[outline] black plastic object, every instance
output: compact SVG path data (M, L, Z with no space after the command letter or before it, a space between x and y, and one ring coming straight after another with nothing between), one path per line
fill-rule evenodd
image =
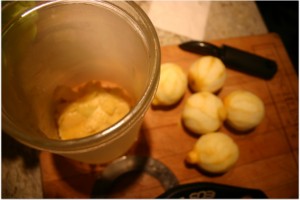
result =
M211 55L220 58L228 68L230 68L250 75L265 79L270 79L276 74L277 70L277 65L275 61L241 50L225 45L220 48L212 44L206 42L200 41L188 41L190 42L183 43L178 46L182 49L194 53L204 55Z
M202 182L200 183L194 183L175 186L174 188L168 190L164 193L157 197L158 198L162 199L163 198L171 199L172 198L176 198L199 199L203 199L201 198L210 199L219 198L223 199L228 198L232 199L239 198L257 198L261 199L263 198L267 198L267 197L262 191L255 189L250 189L238 187L219 184L214 183Z

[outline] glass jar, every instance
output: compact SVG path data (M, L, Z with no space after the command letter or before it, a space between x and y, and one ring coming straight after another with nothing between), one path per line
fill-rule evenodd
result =
M152 23L143 11L134 2L112 1L105 1L69 0L71 1L29 2L10 2L5 4L2 9L4 24L2 24L2 126L5 132L24 144L34 148L58 154L87 163L103 163L108 162L124 154L135 142L138 138L140 127L146 112L149 107L159 82L160 62L160 48L158 38ZM54 118L53 103L53 97L57 88L63 86L73 87L89 80L109 81L118 84L128 92L134 101L134 105L127 115L109 128L90 136L78 139L64 140L59 139L57 123Z

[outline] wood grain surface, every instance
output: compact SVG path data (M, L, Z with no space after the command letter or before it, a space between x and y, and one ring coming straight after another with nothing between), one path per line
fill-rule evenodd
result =
M261 189L269 198L298 198L298 79L282 42L276 33L256 36L210 41L218 46L224 44L275 60L278 66L278 71L274 78L268 81L227 69L228 76L224 86L217 95L222 98L230 92L236 89L246 89L257 95L263 100L266 110L265 118L259 126L250 132L243 134L234 131L224 124L219 130L233 138L240 148L240 156L234 168L224 174L216 176L210 176L203 173L195 167L186 164L184 160L187 154L191 149L199 136L190 133L183 126L181 120L181 113L187 97L192 93L188 90L183 98L177 105L166 109L150 108L145 117L139 140L133 149L134 154L150 156L164 163L176 176L181 184L197 182L211 182L243 187ZM41 152L40 159L44 198L89 198L94 183L97 175L101 174L103 166L89 165L70 160L47 152ZM112 189L110 197L133 198L153 198L161 194L164 190L158 181L146 174L131 174L119 180ZM181 66L186 72L192 63L201 56L180 50L177 46L164 46L162 50L162 63L173 62Z

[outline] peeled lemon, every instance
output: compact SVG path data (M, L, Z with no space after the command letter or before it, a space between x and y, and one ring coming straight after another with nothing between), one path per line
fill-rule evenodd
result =
M157 91L152 102L152 105L158 106L159 105L165 106L169 106L174 104L178 102L183 96L187 88L188 83L186 74L183 71L180 66L173 63L165 63L161 65L160 79Z
M195 164L205 171L212 173L223 173L228 171L237 162L239 155L239 149L237 145L232 138L225 134L220 132L213 132L215 133L210 133L202 136L198 139L193 148L188 154L186 161L191 164Z
M224 104L228 114L227 119L228 124L235 129L241 131L247 131L254 128L260 124L264 117L265 111L264 104L262 100L256 95L248 91L244 90L236 90L225 96L224 100Z
M189 97L185 103L182 113L182 119L184 124L186 128L195 133L200 134L204 134L218 130L222 124L226 117L226 112L225 108L221 99L215 95L209 92L200 92L193 94Z
M60 110L57 122L58 126L59 137L63 140L73 139L80 138L92 135L101 131L109 127L121 119L129 112L131 107L128 100L125 97L121 89L116 87L114 88L106 88L101 86L103 85L96 83L87 84L78 91L71 95L69 94L73 91L69 91L65 94L70 100L59 107ZM75 96L72 98L68 97Z
M219 58L211 56L204 56L199 59L193 63L189 70L188 75L189 86L190 86L192 90L196 92L201 91L206 91L214 93L215 92L222 88L226 79L226 70L225 66L221 60Z

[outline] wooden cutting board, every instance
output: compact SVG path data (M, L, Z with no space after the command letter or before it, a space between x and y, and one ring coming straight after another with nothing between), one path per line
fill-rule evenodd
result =
M266 81L227 69L228 77L222 90L217 94L221 98L235 89L246 89L258 95L264 102L266 109L266 114L262 123L254 130L246 134L242 134L235 132L226 126L222 126L220 130L234 139L240 148L240 157L234 168L227 173L217 176L209 176L202 173L197 168L187 165L184 161L187 154L192 148L198 137L190 133L181 125L181 114L184 102L191 92L187 91L181 102L177 105L169 109L156 109L150 108L146 115L141 131L140 139L136 147L136 154L150 156L162 162L171 169L178 179L180 184L196 182L211 182L258 189L264 191L269 198L298 198L298 79L282 42L276 34L267 34L265 35L227 39L210 42L217 45L225 44L234 47L275 60L278 65L278 72L272 80ZM44 198L89 198L96 177L104 168L96 165L89 165L74 161L46 152L41 152L40 161ZM132 198L153 198L161 194L164 190L158 181L146 174L133 174L118 181L112 190L111 197ZM191 64L201 56L180 50L177 46L164 46L162 50L162 63L173 62L181 66L186 72Z

